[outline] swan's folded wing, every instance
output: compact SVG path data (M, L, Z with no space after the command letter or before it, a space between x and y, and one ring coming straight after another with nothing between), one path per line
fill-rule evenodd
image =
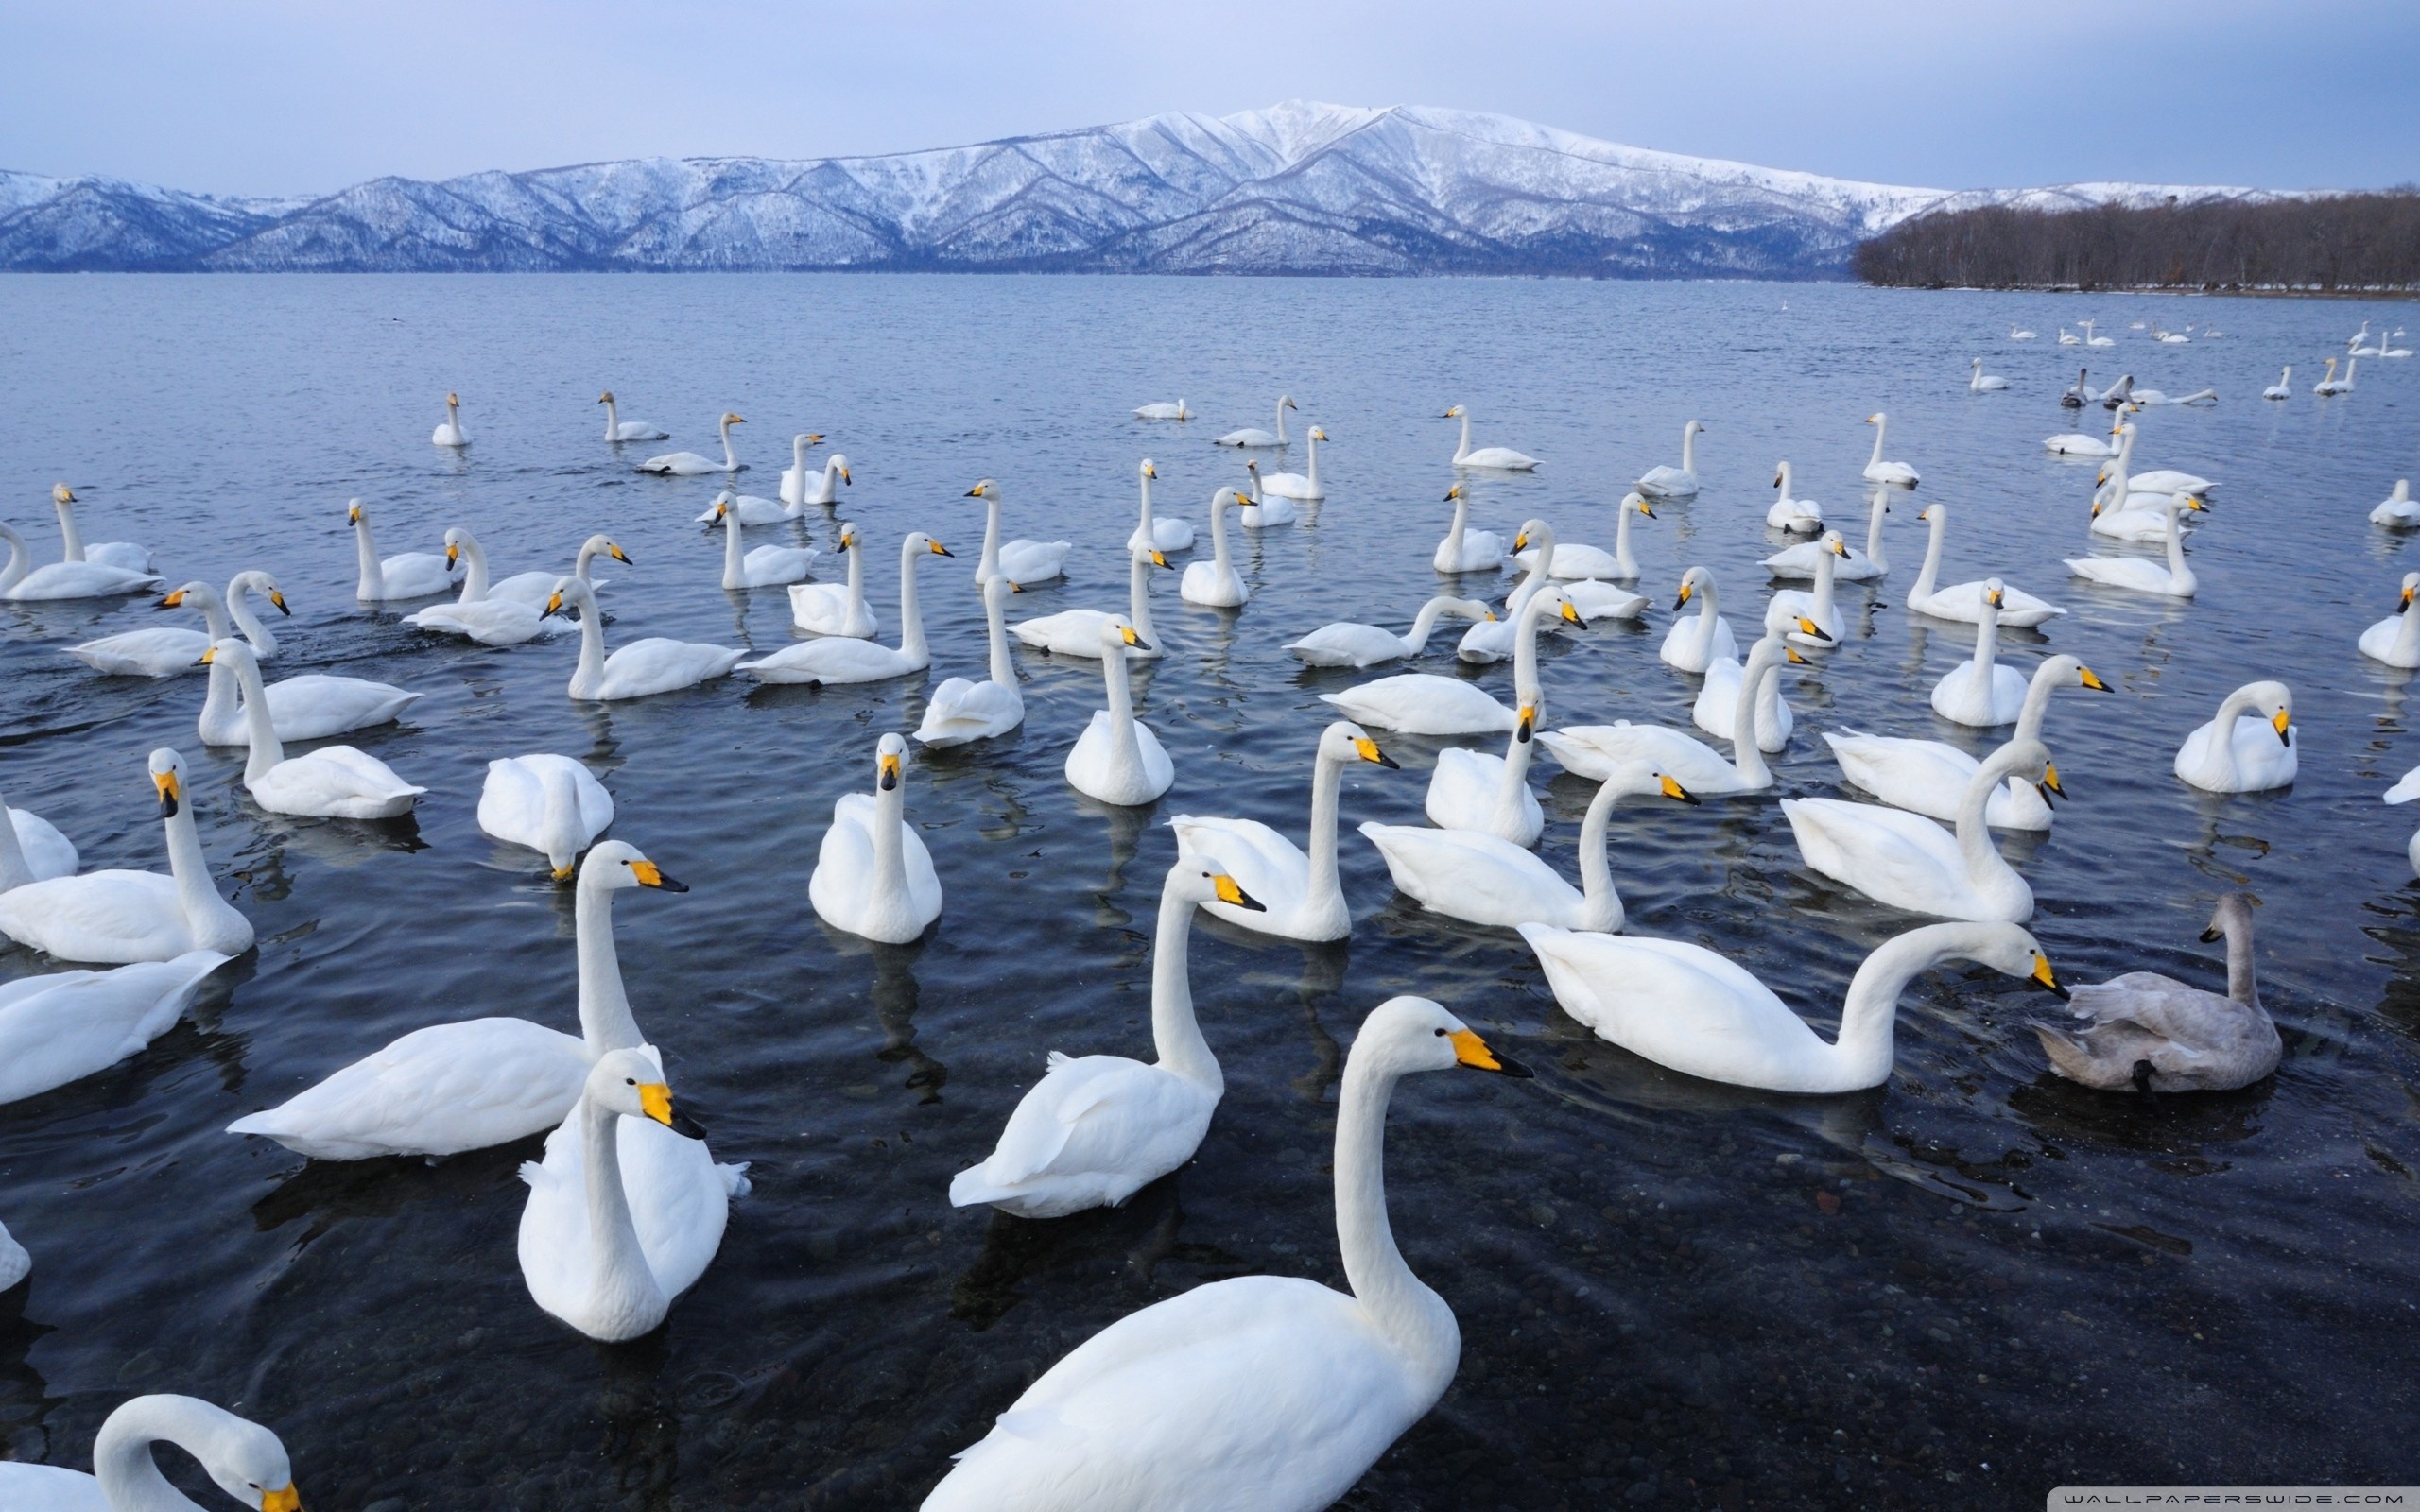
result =
M1475 828L1492 814L1504 768L1503 757L1457 747L1440 749L1426 799L1426 812L1433 821L1445 828Z
M326 765L367 794L379 797L424 794L427 788L407 782L383 762L354 747L337 746L320 747L308 753L308 759Z
M1220 865L1248 894L1270 907L1281 906L1277 900L1298 900L1308 890L1308 859L1291 841L1259 821L1237 818L1201 817L1181 815L1168 820L1179 843L1181 854L1205 856Z
M35 882L0 894L0 932L70 960L120 961L151 958L166 940L184 941L188 936L174 879L164 873L110 869Z
M1813 1039L1805 1022L1753 975L1728 958L1686 942L1563 930L1543 925L1523 925L1520 931L1547 968L1550 981L1567 1011L1616 1042L1685 1071L1720 1063L1731 1074L1754 1071L1777 1040L1796 1046Z
M1427 905L1461 918L1495 922L1538 920L1546 910L1572 907L1582 896L1534 854L1492 833L1364 822L1358 829L1380 851L1398 888Z
M590 1062L580 1040L513 1018L487 1018L432 1026L405 1035L382 1049L340 1070L278 1107L235 1121L230 1132L264 1134L301 1151L335 1159L357 1159L379 1154L447 1155L506 1143L560 1125L579 1096Z
M983 1172L994 1184L1014 1185L1043 1176L1115 1170L1142 1156L1150 1135L1172 1117L1182 1120L1192 1108L1171 1074L1123 1057L1094 1056L1073 1058L1055 1057L1046 1076L1018 1104Z
M1807 861L1827 873L1871 893L1870 884L1891 885L1903 891L1922 892L1946 875L1964 881L1965 869L1955 837L1933 819L1903 810L1835 799L1786 799L1783 806Z

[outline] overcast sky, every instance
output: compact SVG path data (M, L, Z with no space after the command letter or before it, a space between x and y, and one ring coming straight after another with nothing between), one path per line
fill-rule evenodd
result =
M222 194L325 192L382 173L425 178L639 155L826 156L945 146L1181 110L1224 113L1298 97L1361 105L1413 103L1497 112L1637 146L1891 182L1955 187L2118 179L2295 187L2378 185L2420 180L2420 0L1550 0L1152 3L1149 0L909 0L838 5L619 0L0 0L7 85L0 93L0 166L54 174L100 173Z

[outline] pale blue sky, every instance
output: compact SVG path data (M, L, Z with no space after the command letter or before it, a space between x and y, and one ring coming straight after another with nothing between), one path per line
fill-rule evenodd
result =
M1222 113L1300 96L1354 104L1416 103L1500 112L1639 146L1900 183L1957 187L2108 179L2353 188L2420 180L2415 74L2420 68L2420 4L2412 0L1560 0L1136 3L924 0L829 5L619 0L421 0L410 6L280 0L0 0L9 87L0 92L0 166L60 174L100 172L216 193L321 192L387 172L424 178L635 155L752 154L802 157L942 146L1183 109Z

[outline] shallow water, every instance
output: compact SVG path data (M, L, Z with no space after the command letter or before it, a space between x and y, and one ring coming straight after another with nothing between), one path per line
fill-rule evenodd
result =
M31 1286L0 1304L0 1443L14 1457L87 1465L92 1435L137 1391L189 1391L237 1407L284 1436L312 1507L908 1506L1028 1381L1081 1338L1150 1300L1254 1270L1340 1280L1327 1189L1336 1080L1355 1027L1397 992L1434 996L1536 1068L1526 1083L1437 1075L1397 1096L1389 1169L1394 1223L1462 1325L1461 1372L1343 1504L1364 1508L2029 1503L2054 1484L2405 1482L2420 1340L2420 894L2379 792L2419 758L2406 675L2359 657L2354 640L2388 610L2412 547L2365 524L2396 475L2411 471L2417 369L2365 363L2353 396L2313 400L2318 358L2365 317L2351 303L1886 293L1828 286L942 278L19 278L0 282L5 514L47 549L54 477L84 496L86 535L154 546L172 579L275 572L295 610L273 675L337 668L423 691L405 725L348 737L431 790L414 820L378 826L268 816L242 794L237 755L198 745L199 678L164 684L92 677L59 649L152 619L142 603L0 607L0 787L106 866L162 865L144 759L173 743L189 762L202 842L261 937L186 1022L102 1075L0 1110L0 1218L33 1250ZM1533 477L1477 476L1475 524L1610 544L1622 481L1672 455L1694 414L1705 490L1634 536L1655 603L1645 627L1612 627L1551 645L1547 722L1686 721L1695 684L1653 654L1680 570L1704 563L1743 632L1758 619L1774 461L1862 544L1867 413L1892 412L1891 450L1926 481L1892 518L1887 592L1845 585L1853 639L1786 682L1801 733L1777 763L1780 795L1842 791L1816 731L1840 724L1984 747L1933 718L1924 696L1972 632L1896 607L1921 560L1925 502L1947 502L1952 580L1995 572L2073 610L2011 652L2082 655L2118 691L2061 694L2048 724L2073 799L2056 830L2005 843L2041 900L2032 924L2071 982L2144 967L2215 985L2221 953L2194 941L2221 890L2250 888L2259 911L2263 990L2287 1040L2274 1079L2238 1095L2113 1098L2052 1079L2026 1024L2049 1000L1980 968L1918 979L1900 1014L1898 1070L1885 1090L1792 1100L1711 1086L1599 1042L1558 1009L1519 937L1424 915L1350 827L1417 821L1440 745L1380 734L1406 770L1348 773L1348 945L1270 943L1205 919L1193 974L1229 1091L1199 1160L1118 1211L1041 1225L948 1208L948 1177L987 1150L1048 1049L1148 1054L1149 936L1176 813L1246 814L1299 834L1318 696L1355 679L1304 670L1282 648L1339 617L1401 626L1448 514L1449 402L1547 462ZM435 550L449 524L470 525L501 574L558 565L593 528L635 558L604 593L614 644L645 633L771 648L790 638L779 590L726 595L708 481L634 477L589 402L611 384L624 413L710 451L714 414L744 413L751 491L769 492L799 426L848 454L885 630L895 630L896 541L923 528L959 553L922 577L936 666L981 672L977 477L996 477L1012 534L1077 542L1069 577L1014 602L1021 612L1123 604L1134 471L1156 458L1161 510L1201 522L1210 490L1241 472L1209 438L1257 423L1282 387L1325 430L1329 499L1239 548L1254 599L1240 614L1186 607L1163 574L1154 610L1169 654L1137 681L1178 781L1143 812L1107 811L1062 776L1066 747L1102 696L1096 665L1023 651L1024 730L989 745L911 760L907 799L948 893L921 945L873 949L818 924L805 900L815 849L838 795L868 786L876 736L914 728L926 678L821 693L744 682L610 706L572 704L567 644L465 650L354 603L345 497L373 500L382 551ZM413 1027L483 1012L572 1024L569 896L530 855L484 837L474 818L483 763L554 749L585 759L615 795L614 833L695 890L618 908L622 957L640 1022L753 1194L667 1328L638 1345L599 1347L535 1308L521 1287L516 1167L537 1142L435 1165L309 1163L220 1130ZM1617 809L1614 866L1635 931L1697 940L1736 956L1826 1030L1863 955L1914 921L1814 878L1770 798ZM2075 364L2046 338L2089 315L2122 344L2094 363L2216 408L2144 415L2140 456L2221 479L2190 607L2073 584L2056 563L2083 544L2091 466L2044 454ZM2292 683L2303 755L2290 792L2216 799L2176 782L2169 760L2228 689L2256 676ZM1541 764L1546 855L1567 874L1588 785ZM2225 338L2152 346L2127 320L2216 319ZM474 446L458 458L425 441L458 388ZM1125 418L1181 393L1202 419L1180 427ZM1979 352L2016 387L1965 391Z

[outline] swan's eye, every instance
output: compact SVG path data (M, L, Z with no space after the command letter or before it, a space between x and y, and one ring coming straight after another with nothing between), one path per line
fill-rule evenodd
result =
M637 1085L634 1078L626 1078L626 1085L633 1086Z
M1448 1031L1441 1027L1433 1030L1433 1034L1437 1037L1443 1038L1448 1036Z

